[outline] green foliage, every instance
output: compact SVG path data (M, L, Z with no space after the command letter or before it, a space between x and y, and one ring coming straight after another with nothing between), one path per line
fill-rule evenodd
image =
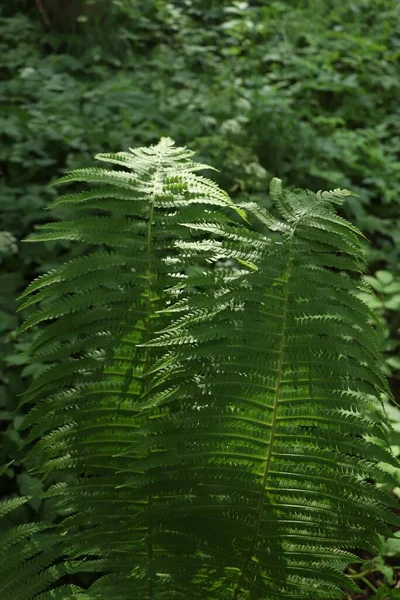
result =
M168 385L175 384L181 409L168 426L156 424L157 438L151 448L168 452L168 475L178 479L170 507L173 521L194 538L202 537L202 553L218 548L212 564L221 579L217 585L206 566L196 582L205 598L228 598L342 598L338 585L347 586L335 565L350 557L338 549L359 547L361 530L368 550L366 531L373 533L371 506L377 509L380 501L369 486L364 487L365 478L380 479L375 469L368 476L363 468L371 463L369 443L359 441L377 426L377 438L386 434L379 431L382 420L373 401L388 391L381 370L378 342L369 324L377 319L356 296L363 288L343 272L359 272L363 267L363 252L358 230L333 213L331 203L338 203L347 193L282 192L280 183L273 179L271 191L280 220L251 203L245 207L273 231L281 233L281 241L272 243L270 234L237 238L232 249L233 232L226 230L227 243L215 243L217 253L244 264L255 263L258 268L241 276L235 270L203 279L195 275L193 285L204 287L201 294L189 295L185 303L180 299L177 308L184 315L152 343L177 347L178 364L174 375L171 356L167 357ZM210 223L194 224L194 230L222 232ZM183 250L203 249L197 242L180 242ZM185 511L178 491L184 486L188 496ZM210 253L210 242L204 243L204 250ZM376 367L374 378L369 370L375 363ZM191 382L198 382L197 395Z
M365 276L365 279L374 291L374 295L363 292L360 296L379 316L380 323L384 336L384 346L383 348L387 355L386 361L389 367L394 371L400 371L400 359L398 355L400 344L399 336L400 314L400 277L395 275L389 271L379 270L372 276Z
M374 314L357 295L366 288L359 278L365 267L363 237L357 228L334 212L350 194L340 188L331 192L285 191L277 178L271 181L272 213L253 201L237 207L215 183L195 173L207 166L191 161L192 152L164 138L155 146L95 157L118 166L114 170L94 167L72 170L58 184L89 183L91 188L59 197L52 206L66 210L66 220L44 224L31 241L65 240L88 244L88 252L35 279L22 295L22 309L31 313L21 330L35 329L32 360L46 365L23 396L22 405L32 405L20 429L29 431L24 444L33 446L26 456L35 466L31 475L20 475L20 487L27 498L6 500L1 507L7 512L28 501L36 511L42 500L52 500L47 516L36 523L6 524L3 545L5 567L0 578L3 600L66 598L105 600L183 598L218 599L343 598L343 589L358 589L351 578L342 574L343 566L357 559L347 548L375 551L398 519L391 509L398 505L388 492L374 484L396 485L386 463L396 467L397 461L388 448L387 421L381 403L390 393L384 374ZM62 474L62 481L54 483L54 474Z
M32 331L16 336L22 314L17 315L15 297L33 278L85 252L85 245L63 240L34 245L19 243L39 225L51 219L45 210L56 195L47 184L71 168L93 166L93 154L100 148L106 152L153 143L167 135L197 150L202 161L218 167L217 181L237 198L272 206L265 191L273 173L288 185L313 189L350 188L359 195L347 197L339 213L355 222L371 242L367 250L369 275L383 271L392 275L395 284L399 277L399 204L400 190L399 151L400 13L397 0L356 0L348 4L325 0L251 2L204 0L111 0L17 0L0 4L0 28L1 102L3 106L0 191L1 197L0 254L0 411L2 423L1 464L8 464L0 480L5 495L23 493L25 468L35 468L34 458L23 461L19 449L26 435L20 428L25 408L17 409L19 396L44 367L43 363L27 364ZM376 300L366 299L380 318L385 340L382 347L392 375L390 383L395 396L399 389L399 310L385 305L397 295L379 289ZM23 505L16 513L21 522L48 514L49 499ZM55 219L61 215L59 208L54 210Z

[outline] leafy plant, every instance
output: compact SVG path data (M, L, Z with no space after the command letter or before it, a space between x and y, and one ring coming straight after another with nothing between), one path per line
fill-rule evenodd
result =
M350 192L285 192L276 178L270 184L274 208L270 213L254 202L238 207L212 182L194 173L205 166L190 160L193 153L163 138L157 146L96 157L117 165L117 169L77 168L58 182L96 184L86 191L61 196L52 205L67 208L68 220L42 225L35 241L66 240L90 245L88 252L37 278L23 294L23 311L36 307L22 329L40 327L32 347L34 360L46 365L25 394L22 403L34 404L22 426L30 430L25 442L36 479L24 482L29 497L4 501L5 513L39 497L52 500L47 520L13 527L12 519L5 522L1 585L4 600L66 598L106 600L181 598L222 599L341 598L343 588L356 588L352 579L342 574L343 567L356 558L348 549L363 548L373 551L398 520L389 508L398 506L393 496L373 484L396 481L378 462L398 463L387 447L387 425L381 398L390 396L379 351L375 315L357 295L366 288L358 279L365 265L361 232L333 211ZM49 487L53 473L61 473L61 481Z
M379 270L372 276L368 275L364 278L374 291L375 295L370 294L363 292L361 295L362 299L375 311L379 317L381 327L383 331L384 345L384 349L387 354L386 362L393 371L400 371L400 359L398 355L398 351L400 344L399 340L400 312L400 279L390 272L383 270Z
M383 422L373 400L389 393L381 369L377 339L370 325L377 318L356 296L363 287L343 272L358 273L363 270L363 252L359 231L334 213L332 204L338 204L347 194L337 189L334 193L282 192L279 182L274 179L271 191L280 220L254 204L245 207L282 238L272 244L271 235L237 236L235 248L222 244L225 257L256 266L252 275L237 276L231 292L219 273L209 281L205 292L188 296L187 302L177 306L185 315L158 339L158 343L177 347L177 394L184 408L174 419L173 434L156 425L157 433L164 432L166 451L179 457L179 462L168 461L169 473L179 471L178 485L182 486L182 470L186 467L187 488L201 500L188 499L186 513L178 506L172 519L182 518L181 529L203 538L202 552L215 547L219 569L219 598L341 597L338 586L347 586L336 566L350 557L342 548L367 547L363 519L373 518L369 511L381 502L365 479L381 479L377 472L362 472L376 450L368 439L377 425L377 437L384 441ZM214 597L217 587L206 568L203 573L204 597ZM195 230L221 232L225 229L207 223L192 226ZM183 250L199 248L197 243L181 242ZM197 396L188 382L199 381ZM169 362L168 383L175 382ZM234 239L235 232L224 230L228 240ZM156 436L157 449L162 445L162 436ZM216 291L222 284L226 294Z

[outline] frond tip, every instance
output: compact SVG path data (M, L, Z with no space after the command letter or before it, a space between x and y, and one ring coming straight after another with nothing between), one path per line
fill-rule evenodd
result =
M329 191L318 191L316 195L319 199L331 201L330 202L339 206L342 205L346 197L353 196L358 196L355 193L345 189L336 188L336 189Z

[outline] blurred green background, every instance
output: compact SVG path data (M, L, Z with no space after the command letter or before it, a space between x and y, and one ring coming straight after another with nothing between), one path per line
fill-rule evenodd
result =
M400 11L399 0L295 0L240 2L217 0L13 0L0 6L1 115L0 250L0 404L2 439L0 464L9 464L0 479L3 495L40 490L41 482L26 472L31 465L22 462L20 426L24 410L17 410L18 397L42 366L25 364L31 333L16 337L21 315L16 314L16 296L31 279L83 250L77 245L48 243L35 246L20 243L40 223L55 217L44 211L55 193L48 184L70 168L92 165L95 152L116 151L155 142L165 134L197 151L197 158L218 168L217 182L235 198L252 198L268 204L267 189L272 176L279 176L287 186L317 189L349 188L359 195L346 201L343 214L357 224L370 241L368 281L378 294L370 302L379 315L385 340L383 347L393 392L399 399L400 381ZM400 536L383 542L383 557L363 557L366 563L352 572L363 592L350 598L400 598L396 565L400 564ZM45 518L47 502L34 501L17 511L15 519ZM400 412L392 403L387 407L394 426L391 442L397 456L400 452Z

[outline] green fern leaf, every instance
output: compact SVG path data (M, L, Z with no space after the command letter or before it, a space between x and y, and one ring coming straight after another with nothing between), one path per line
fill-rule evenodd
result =
M257 268L228 279L229 270L210 276L194 275L195 286L203 293L191 293L191 277L175 307L176 321L156 337L151 344L170 348L165 368L158 366L159 387L176 387L168 401L181 409L151 424L145 446L159 454L157 460L147 464L172 498L162 517L164 524L198 540L196 573L204 598L230 600L298 598L343 598L343 588L354 589L354 585L335 565L347 560L346 549L363 548L370 551L379 545L379 535L390 534L387 524L400 521L389 509L398 506L391 496L367 482L383 480L378 461L398 463L385 446L386 424L380 398L390 395L374 327L375 318L357 295L362 286L355 277L365 263L360 232L333 212L332 205L342 193L285 192L278 180L272 180L271 193L282 222L255 205L247 204L245 209L282 236L279 242L265 235L229 230L219 243L180 242L183 253L190 247L209 257L213 251L246 265L245 258L238 259L238 246L243 258L250 255ZM212 224L196 223L196 230L213 231ZM206 551L213 559L207 566L199 558ZM382 447L370 441L379 437ZM216 579L222 587L214 589Z
M221 224L230 220L217 210L228 208L243 214L217 185L196 173L207 166L191 161L193 153L185 148L177 148L167 137L155 146L113 154L100 154L95 158L126 168L122 170L92 168L75 170L59 180L59 185L81 182L92 185L91 190L59 197L52 206L69 208L72 219L43 225L28 241L65 240L79 241L91 245L89 252L40 277L30 285L21 297L21 309L31 312L21 330L34 329L37 334L32 346L33 360L45 361L45 367L24 395L22 404L34 404L23 425L30 429L25 444L36 442L30 455L38 465L35 473L45 479L52 471L64 471L77 479L46 492L57 500L53 514L60 520L58 534L64 558L59 558L59 568L71 572L71 557L103 557L95 563L88 561L76 565L76 570L118 574L120 584L150 593L158 579L153 562L164 558L164 545L160 545L152 521L146 514L146 509L155 502L147 474L137 470L136 465L147 454L141 447L143 425L158 415L169 394L153 394L150 374L159 359L160 349L148 347L155 330L169 323L164 290L183 274L186 267L175 246L175 239L188 240L205 236L182 226L216 213L215 222ZM57 570L54 564L40 565L48 556L44 549L31 566L35 571L26 588L27 599L41 592L43 599L54 596L44 588L56 578ZM39 534L36 524L28 524L14 534L36 538ZM95 599L110 594L100 578L93 587ZM129 475L136 473L134 491L125 488L127 478L123 470L129 467ZM70 585L65 590L66 598L87 597ZM196 262L206 267L206 259L198 257Z

